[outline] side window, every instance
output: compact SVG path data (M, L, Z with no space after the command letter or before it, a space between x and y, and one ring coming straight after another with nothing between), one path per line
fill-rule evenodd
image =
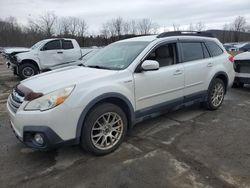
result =
M202 46L203 45L199 42L182 42L181 45L182 45L182 49L183 61L186 62L195 60L202 59L204 58Z
M207 41L206 43L206 47L207 45L209 52L210 50L210 54L214 57L214 56L218 56L222 54L223 54L223 50L214 42L210 41Z
M172 65L177 63L176 43L171 43L163 45L159 47L158 47L154 50L147 56L146 60L154 60L158 61L160 67L162 67Z
M73 41L67 40L63 40L63 49L73 49L74 48L72 42Z
M45 44L43 48L45 50L54 50L61 49L61 44L60 40L54 40L52 41L51 41Z
M209 58L210 56L207 48L203 42L202 44L203 51L204 55L204 58Z

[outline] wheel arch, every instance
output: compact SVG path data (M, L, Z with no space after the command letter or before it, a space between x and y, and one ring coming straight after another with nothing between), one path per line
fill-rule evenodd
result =
M41 70L39 65L35 60L31 59L26 59L22 60L20 64L29 63L33 64L34 65L38 68L39 72Z
M87 105L82 112L78 121L76 131L76 138L77 138L79 142L80 140L82 129L83 128L86 117L88 114L95 106L106 102L114 104L118 106L123 110L127 117L128 121L128 129L131 129L133 126L135 121L134 110L133 106L129 100L124 95L117 93L106 93L97 97L93 100L87 104Z
M226 73L227 72L221 71L220 71L216 73L213 77L209 85L209 88L211 84L214 79L218 78L222 80L224 82L225 86L225 92L227 92L227 90L229 79Z

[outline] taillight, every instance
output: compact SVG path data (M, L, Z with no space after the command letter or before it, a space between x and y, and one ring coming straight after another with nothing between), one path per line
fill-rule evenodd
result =
M234 63L234 57L233 56L229 56L228 59L230 62Z

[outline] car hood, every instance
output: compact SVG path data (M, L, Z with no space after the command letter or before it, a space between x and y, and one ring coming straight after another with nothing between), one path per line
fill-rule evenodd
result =
M15 47L17 48L7 48L3 51L5 52L3 53L10 54L14 52L26 52L30 50L29 48Z
M21 84L27 87L35 92L41 92L45 94L67 86L76 85L80 83L83 83L90 84L94 81L101 80L105 77L112 76L117 73L117 71L100 69L91 68L76 66L71 66L40 74L36 76L31 77L21 82Z

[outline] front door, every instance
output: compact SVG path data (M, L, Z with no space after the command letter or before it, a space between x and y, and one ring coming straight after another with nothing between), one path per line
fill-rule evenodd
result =
M48 68L52 66L54 66L60 64L64 62L64 56L62 47L61 42L60 40L54 40L46 43L41 49L39 53L40 64L42 68Z
M176 43L169 43L167 44L161 45L152 51L145 60L157 60L160 66L159 70L149 71L143 71L134 74L135 87L136 107L136 111L151 111L155 107L156 111L163 107L168 105L179 104L183 102L184 75L184 69L182 64L179 64L177 54L177 47Z

